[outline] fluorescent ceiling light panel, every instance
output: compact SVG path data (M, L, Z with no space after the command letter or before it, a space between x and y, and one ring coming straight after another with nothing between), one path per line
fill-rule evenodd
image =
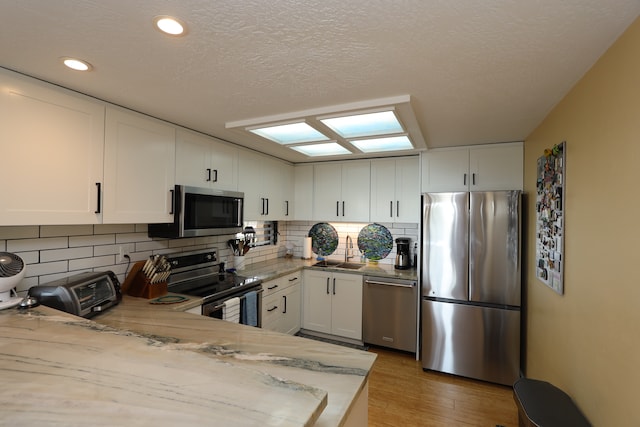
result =
M407 136L396 136L392 137L365 139L350 141L349 142L363 152L368 153L374 152L397 151L413 149L414 148L411 142Z
M338 155L351 154L350 151L339 144L334 142L331 143L315 144L295 146L290 147L290 148L308 156L325 156Z
M379 135L403 133L404 130L393 111L383 111L379 112L320 119L320 121L344 138L354 138Z
M288 144L309 142L316 141L327 141L329 138L304 122L266 127L250 129L246 129L260 136L280 144Z

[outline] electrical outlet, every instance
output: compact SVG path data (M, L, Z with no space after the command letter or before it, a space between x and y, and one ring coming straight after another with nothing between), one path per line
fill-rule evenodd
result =
M117 262L120 263L122 263L129 259L129 255L128 255L126 250L124 246L120 245L119 247L118 254L118 258Z

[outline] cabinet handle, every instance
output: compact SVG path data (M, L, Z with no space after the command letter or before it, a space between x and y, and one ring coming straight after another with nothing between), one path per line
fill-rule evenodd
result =
M333 295L336 295L336 280L334 277L333 282Z
M172 188L172 190L170 190L171 198L171 208L169 214L172 215L174 214L175 206L175 192Z
M472 185L476 185L475 174L474 172L472 175Z
M275 306L272 308L266 310L269 312L271 312L277 309L278 307L279 306Z
M261 215L265 215L265 198L261 198L261 207L262 205Z
M211 181L211 170L212 172L211 168L208 168L206 169L207 173L207 177L206 181L208 182Z
M286 314L287 310L287 296L285 295L283 296L284 300L284 307L283 314Z
M342 215L344 218L345 214L345 201L343 201L342 204Z
M269 287L267 287L268 290L272 290L278 287L277 283L276 285Z
M266 215L269 215L269 200L267 197L266 202Z
M393 217L393 201L390 201L390 217Z
M399 199L396 203L396 217L397 217L401 216L399 214Z
M285 216L289 216L289 201L285 201L286 210L285 212Z
M294 278L289 279L289 282L292 282L298 280L298 277L294 277Z
M99 183L96 183L97 191L97 208L95 212L96 214L101 213L101 183L97 182Z
M336 217L340 216L339 215L339 201L337 201L336 204Z
M330 279L329 276L327 279L326 292L329 296L330 293L329 286Z
M218 182L218 170L213 170L214 174L214 177L213 182Z
M463 185L467 186L465 185L467 185L466 182L467 174L465 173L463 177Z

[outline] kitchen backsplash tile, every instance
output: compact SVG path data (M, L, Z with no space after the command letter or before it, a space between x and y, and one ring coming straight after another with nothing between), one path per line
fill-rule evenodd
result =
M147 226L143 224L118 224L114 225L91 225L0 227L0 250L17 253L27 264L26 277L18 287L19 295L24 295L29 288L81 272L112 270L122 282L131 264L145 259L154 254L170 254L210 248L217 248L220 263L224 261L227 268L234 267L234 258L226 242L236 235L211 236L180 239L152 239L147 236ZM294 257L300 258L302 254L302 243L309 230L317 222L307 221L278 222L278 244L253 248L243 257L246 265L285 256L287 241L294 244ZM330 258L344 259L345 241L347 234L353 238L355 261L361 260L357 244L358 233L367 223L332 223L339 235L339 244L337 250ZM418 224L390 224L385 224L394 238L407 237L417 241L419 230ZM392 253L379 263L393 264L395 259L395 243ZM124 252L130 255L131 262L119 262L121 245Z

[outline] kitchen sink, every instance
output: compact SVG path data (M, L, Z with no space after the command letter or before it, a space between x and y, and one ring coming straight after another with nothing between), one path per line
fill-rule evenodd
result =
M355 263L350 263L346 262L338 265L337 264L337 268L342 268L354 270L357 270L363 267L364 267L365 264Z
M334 267L339 265L343 263L340 261L326 260L322 260L324 261L320 261L312 265L314 267Z
M323 260L325 261L320 261L312 265L314 267L330 267L348 269L353 270L357 270L363 267L366 264L344 262L329 260Z

